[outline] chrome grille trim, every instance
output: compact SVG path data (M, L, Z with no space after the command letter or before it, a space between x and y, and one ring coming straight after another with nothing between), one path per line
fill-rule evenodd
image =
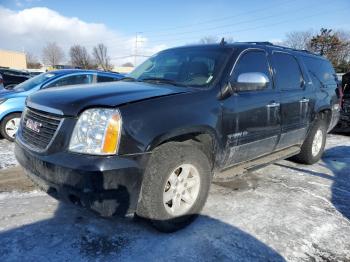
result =
M52 141L61 123L63 118L52 114L28 108L24 112L22 117L21 124L21 133L22 139L25 144L32 149L36 151L45 151L48 147ZM26 125L28 118L41 124L40 132L36 132L26 127Z

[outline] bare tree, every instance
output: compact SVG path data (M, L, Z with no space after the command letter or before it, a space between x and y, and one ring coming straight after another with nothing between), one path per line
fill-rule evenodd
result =
M77 67L85 69L89 69L94 68L94 66L92 60L85 47L84 47L80 45L75 45L71 47L69 52L71 64L75 67Z
M40 69L42 66L40 62L38 61L37 57L32 54L33 53L27 52L26 55L26 60L27 68L32 69Z
M339 61L343 61L350 62L350 33L349 31L345 31L341 30L340 31L336 31L335 34L343 44L342 48L339 51L338 55L338 59Z
M110 58L108 55L107 51L108 51L106 46L102 43L99 44L93 48L93 56L95 60L97 65L103 69L103 70L108 71L113 69L113 67L110 62Z
M198 41L202 44L210 44L217 43L219 42L219 38L216 36L206 36L202 38Z
M295 31L291 32L286 35L286 39L283 43L283 45L284 45L291 48L305 50L310 50L310 42L313 36L313 34L312 30L307 30L309 31Z
M60 64L63 61L64 57L64 53L62 49L54 42L49 42L43 49L43 59L44 63L48 65L53 66Z

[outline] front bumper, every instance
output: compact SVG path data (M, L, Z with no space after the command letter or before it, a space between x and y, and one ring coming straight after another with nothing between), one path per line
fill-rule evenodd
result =
M18 161L30 178L43 189L51 195L62 200L72 202L93 210L99 213L103 216L124 215L135 212L141 187L144 167L149 155L145 154L134 156L93 156L62 152L46 155L39 154L30 150L17 138L15 149L15 154Z

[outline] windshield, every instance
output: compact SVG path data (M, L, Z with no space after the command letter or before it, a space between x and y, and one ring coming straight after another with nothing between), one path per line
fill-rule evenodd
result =
M34 77L31 78L15 86L14 90L19 91L27 91L35 87L36 86L45 82L49 79L57 75L58 74L52 73L54 72L51 72L47 73L43 73Z
M129 74L127 79L134 79L138 81L152 81L187 86L202 87L209 86L216 78L225 64L230 49L226 48L212 48L206 47L204 48L192 47L181 48L163 51L148 59Z

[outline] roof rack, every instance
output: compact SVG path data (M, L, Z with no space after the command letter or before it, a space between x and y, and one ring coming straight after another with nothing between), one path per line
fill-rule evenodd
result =
M259 42L255 41L251 42L242 42L245 43L249 44L264 45L272 45L273 47L274 44L270 42L266 41Z
M295 51L304 52L312 55L319 56L319 55L304 49L296 49L288 47L277 45L276 45L272 43L267 41L265 42L259 42L253 41L255 42L237 42L240 43L252 44L259 45L264 45L271 46L282 49Z

